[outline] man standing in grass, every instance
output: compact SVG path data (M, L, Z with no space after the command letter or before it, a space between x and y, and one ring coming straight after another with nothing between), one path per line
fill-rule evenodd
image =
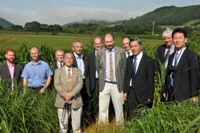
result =
M141 40L137 37L130 39L130 47L133 54L132 56L128 57L126 64L125 74L124 79L124 86L123 93L124 100L128 100L128 119L130 120L134 117L135 113L134 112L136 108L140 105L147 107L151 107L152 103L153 103L154 89L154 69L153 60L142 51L142 44Z
M103 44L101 39L100 37L96 37L94 40L94 46L95 50L89 54L87 55L86 60L86 87L89 98L89 101L88 110L90 113L89 117L89 121L90 123L94 123L96 122L96 118L98 114L98 102L99 84L99 79L98 74L96 68L96 57L97 51L98 51L102 48Z
M23 79L23 85L26 86L27 86L37 93L44 94L45 91L48 87L51 81L51 79L53 74L49 67L49 65L45 62L39 59L39 54L40 56L39 49L35 47L32 47L30 50L30 55L32 59L32 61L26 64L24 68L23 72L21 76Z
M57 49L55 53L56 60L57 61L53 62L53 69L56 70L56 69L61 67L64 66L63 58L64 56L64 51L60 49Z
M16 64L15 62L15 58L16 54L15 50L11 48L10 48L6 50L5 55L6 61L5 63L0 65L0 76L1 76L5 86L4 87L12 88L11 89L11 94L15 87L15 83L18 84L19 84L21 80L22 82L21 78L21 74L23 70L23 68L20 64Z
M186 47L187 39L187 32L182 28L177 28L173 30L172 34L173 42L175 46L175 50L177 51L171 55L170 55L166 74L165 91L165 97L167 101L182 101L191 98L191 101L196 102L198 101L199 85L199 72L198 68L197 55Z
M121 48L115 46L115 43L114 38L112 34L109 33L105 35L104 40L105 48L103 48L97 52L96 63L97 73L98 71L99 77L99 123L104 122L102 123L107 123L108 121L109 107L110 99L111 97L114 107L116 119L116 123L118 125L122 124L124 120L123 105L124 101L123 100L123 81L125 69L126 60L125 51Z
M122 40L123 49L125 50L126 54L126 58L128 58L128 57L133 55L130 48L129 44L130 40L128 37L124 37Z
M81 120L82 108L83 104L80 92L82 88L83 84L81 69L80 71L77 67L73 67L73 62L74 58L72 53L65 53L64 58L65 66L57 69L55 70L54 85L57 92L56 100L55 105L58 109L58 114L60 130L60 133L67 133L68 129L68 125L70 117L71 115L72 124L72 128L74 133L80 133L81 131Z

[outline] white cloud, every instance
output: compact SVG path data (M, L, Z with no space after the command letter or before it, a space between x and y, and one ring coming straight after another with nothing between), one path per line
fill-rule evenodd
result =
M9 8L1 8L0 11L0 17L1 17L15 24L17 24L24 25L26 22L37 21L41 23L48 24L58 24L62 25L71 22L79 20L88 19L108 20L121 20L133 18L143 14L143 12L133 12L110 9L107 9L79 7L63 7L46 6L33 11L17 10L13 10Z

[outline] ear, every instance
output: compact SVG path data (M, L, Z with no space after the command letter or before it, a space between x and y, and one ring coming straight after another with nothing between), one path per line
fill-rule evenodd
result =
M186 44L188 39L186 38L185 38L185 42Z
M73 52L74 51L74 47L72 47Z

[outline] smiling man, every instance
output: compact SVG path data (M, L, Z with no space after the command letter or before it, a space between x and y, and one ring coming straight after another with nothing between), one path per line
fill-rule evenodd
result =
M125 68L126 60L125 51L121 48L115 46L115 42L114 38L112 34L109 33L104 36L104 40L105 48L103 48L97 52L96 63L97 73L98 71L99 77L99 123L104 122L102 123L107 123L108 121L108 113L109 109L110 99L111 98L113 103L115 112L116 120L116 124L120 125L124 122L123 105L124 101L123 100L123 81Z
M15 83L19 84L21 80L21 75L23 68L20 64L16 64L15 62L15 58L16 54L15 50L11 48L10 48L6 50L5 54L6 62L4 64L0 65L0 75L2 78L2 79L6 85L6 87L11 88L12 91L14 88Z
M178 28L173 31L172 35L174 46L175 44L176 51L174 54L170 55L166 75L165 91L167 95L165 95L166 100L169 101L182 101L191 98L192 101L195 102L198 100L199 84L199 73L197 59L197 55L186 47L186 44L188 40L187 37L187 32L182 28Z
M134 112L138 105L143 105L149 107L151 107L153 101L154 89L154 69L153 60L142 51L142 44L141 40L137 37L130 39L130 47L133 54L133 55L127 58L127 59L124 80L123 97L125 98L123 99L128 101L128 119L131 120L134 116Z
M48 87L51 81L52 76L53 74L49 67L49 65L45 62L39 59L39 57L40 53L38 48L34 47L33 46L30 50L30 54L32 61L26 64L24 68L23 72L21 76L23 79L23 84L24 86L28 86L30 88L35 92L37 93L44 94L45 91Z

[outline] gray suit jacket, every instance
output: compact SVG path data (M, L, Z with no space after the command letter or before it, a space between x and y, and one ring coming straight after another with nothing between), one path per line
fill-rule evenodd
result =
M59 108L63 108L65 103L64 97L62 96L68 92L67 89L67 76L65 67L63 67L55 70L54 81L54 85L57 92L56 100L55 105L55 107ZM83 84L83 82L81 72L78 68L73 67L72 70L72 95L74 96L72 100L72 108L78 108L83 106L83 104L80 92L82 88Z
M118 91L121 92L122 92L123 88L124 75L126 62L126 55L124 50L123 49L116 46L114 47L115 53L115 74L117 82ZM97 52L97 56L96 61L97 72L99 73L99 91L102 92L104 88L105 84L106 74L106 48L103 48Z

